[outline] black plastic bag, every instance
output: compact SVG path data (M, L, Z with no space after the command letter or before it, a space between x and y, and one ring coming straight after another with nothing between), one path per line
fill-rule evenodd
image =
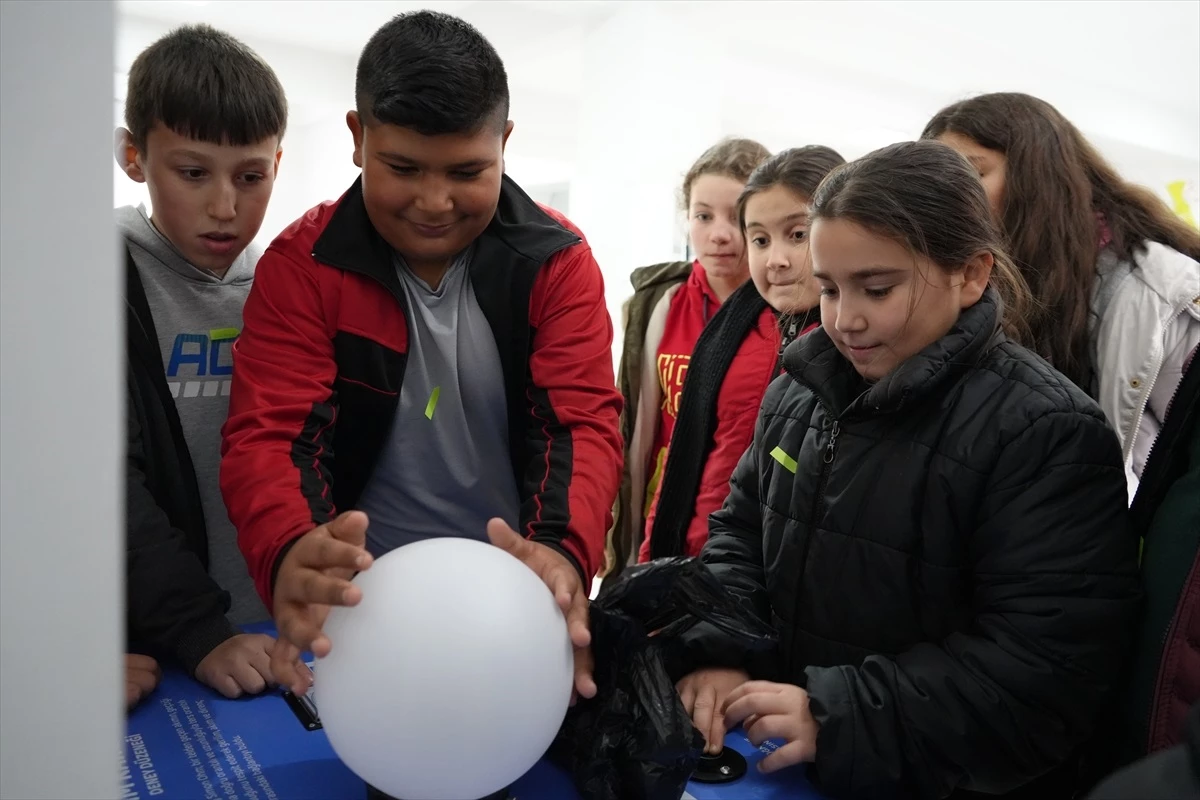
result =
M581 701L570 710L550 751L551 758L570 771L582 800L679 800L703 752L704 736L693 725L674 687L683 662L681 637L699 623L708 623L722 631L725 640L755 652L773 646L775 634L722 588L708 568L696 558L669 558L633 567L602 587L601 595L590 605L590 619L597 696Z

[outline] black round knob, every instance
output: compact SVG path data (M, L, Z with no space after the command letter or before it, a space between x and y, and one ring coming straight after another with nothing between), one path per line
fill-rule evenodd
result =
M692 780L704 783L724 783L736 780L744 776L747 770L747 761L741 754L727 747L717 754L703 754L692 776Z

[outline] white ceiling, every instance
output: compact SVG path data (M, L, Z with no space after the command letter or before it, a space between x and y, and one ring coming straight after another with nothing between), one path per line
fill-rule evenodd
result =
M853 158L860 149L918 135L926 120L944 104L977 91L1024 90L1051 101L1110 152L1124 153L1123 158L1188 162L1200 172L1200 2L1058 0L1049 2L906 0L687 2L676 0L638 0L633 5L615 0L468 0L423 3L382 0L119 0L118 72L168 25L204 21L246 39L275 67L289 93L294 125L344 112L352 102L354 60L372 32L397 13L431 7L461 16L479 28L496 46L508 68L517 124L549 158L572 159L587 33L611 15L656 8L663 48L692 48L711 55L711 70L694 77L709 86L729 129L759 137L772 148L825 139Z
M259 41L270 41L356 59L371 35L388 20L401 13L430 8L463 17L481 30L504 57L512 83L520 85L529 76L544 89L568 91L578 76L579 59L561 59L561 55L576 50L586 26L596 23L613 10L613 4L599 0L442 0L438 2L404 2L396 0L119 0L118 9L121 16L176 24L206 22L238 36ZM544 55L552 57L558 66L544 71L537 68Z

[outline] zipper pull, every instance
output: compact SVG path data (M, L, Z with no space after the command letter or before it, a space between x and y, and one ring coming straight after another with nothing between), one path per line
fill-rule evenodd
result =
M829 464L833 461L837 438L840 432L840 423L835 419L831 432L831 437L827 446L825 454L823 459L825 464Z
M787 329L785 330L781 339L780 350L780 354L793 342L795 341L798 329L798 320L792 318L789 323Z

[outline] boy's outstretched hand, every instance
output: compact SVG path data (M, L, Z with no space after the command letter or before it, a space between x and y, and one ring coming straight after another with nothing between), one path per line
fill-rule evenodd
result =
M332 645L321 629L332 605L353 606L362 600L362 591L351 583L351 577L371 566L372 558L365 548L365 538L368 522L367 515L358 511L349 511L297 538L280 565L274 587L274 614L279 637L271 652L270 668L277 682L302 696L312 684L312 674L299 669L301 651L310 650L317 658L328 655Z
M509 527L503 520L497 518L489 521L486 531L492 544L506 551L526 564L550 589L566 618L570 638L575 649L575 667L573 705L577 696L592 698L597 690L592 674L593 667L588 620L589 595L576 568L565 556L548 546L525 539Z

